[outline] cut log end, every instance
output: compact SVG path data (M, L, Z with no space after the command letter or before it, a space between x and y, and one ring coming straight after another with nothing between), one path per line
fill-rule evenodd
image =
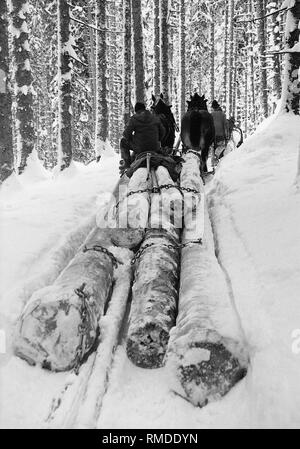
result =
M137 330L129 335L127 342L127 354L129 359L137 366L141 368L149 368L153 369L162 367L164 364L165 355L169 339L169 331L165 329L153 322L144 324L144 326L139 326Z
M226 395L233 386L246 375L247 371L245 367L240 362L222 343L210 343L204 342L196 344L187 351L182 361L186 361L185 365L181 363L178 366L178 374L180 382L185 394L186 398L196 406L203 407L212 401L217 400ZM198 362L188 363L189 356L189 352L192 352L192 358L197 357Z
M140 245L144 238L145 234L145 230L143 229L132 229L129 228L125 229L118 229L114 232L112 233L111 238L112 243L117 246L120 247L131 249L135 249Z
M28 309L19 322L19 335L16 341L14 349L16 355L26 361L31 365L37 364L46 369L58 372L72 369L75 365L76 361L76 350L79 344L80 338L78 331L81 322L80 313L80 301L71 291L67 301L66 299L45 303L37 301L33 303L32 308ZM84 339L84 354L93 346L96 336L95 323L92 322L92 318L89 311L86 318L86 327ZM57 294L56 287L50 287L44 290L49 296L52 293Z

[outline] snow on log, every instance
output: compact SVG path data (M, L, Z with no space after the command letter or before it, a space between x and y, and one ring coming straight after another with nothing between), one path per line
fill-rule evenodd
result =
M112 235L112 242L118 246L132 249L137 248L142 241L145 235L145 230L148 226L149 210L150 209L148 188L151 188L151 179L148 179L148 173L146 168L140 168L132 176L128 184L128 190L121 192L120 199L115 211L113 222L110 226L115 229Z
M18 334L15 349L16 354L32 365L39 364L48 369L55 371L63 371L78 368L84 357L91 349L95 343L98 331L98 322L103 313L113 287L114 269L116 261L112 253L114 249L110 247L109 230L103 230L95 229L87 239L84 246L77 254L52 285L37 291L33 294L21 316L18 325ZM129 250L118 250L118 258L120 253L129 258Z
M177 243L165 231L151 230L147 232L145 240L141 248L142 254L137 262L134 285L132 292L132 302L127 342L127 354L130 360L136 365L143 368L157 368L163 365L164 359L169 338L170 330L175 324L178 297L177 288L178 281L179 249L173 244Z
M154 188L165 186L165 187L161 189L160 194L153 194L151 197L151 205L149 227L152 229L163 229L167 231L170 236L177 240L179 239L179 235L182 227L183 196L176 187L178 187L171 178L166 167L159 166L156 171L152 171L152 184Z
M237 316L230 299L225 278L216 258L212 229L206 206L204 204L204 214L202 222L203 236L203 243L188 245L182 249L179 300L179 309L176 326L171 332L167 356L167 365L172 377L172 389L178 394L198 406L202 407L212 400L216 400L224 395L245 375L248 361L243 335ZM190 182L199 189L200 171L194 170L195 166L191 161L194 156L189 155L190 169L183 168L190 172ZM184 230L183 237L183 243L187 243L196 235Z
M203 228L204 222L203 218L204 216L204 186L200 174L200 158L196 155L192 153L188 153L185 157L185 161L182 167L180 178L180 187L184 188L184 228L183 243L185 243L202 239L204 230Z
M135 272L135 279L132 294L132 301L127 342L127 354L129 358L135 365L145 368L157 368L163 365L171 328L175 325L175 321L177 310L180 252L179 247L179 230L175 228L173 214L175 208L170 208L170 203L180 202L180 212L182 205L181 194L175 189L168 189L159 194L153 194L151 201L151 224L152 228L147 231L146 237L137 256ZM165 168L159 167L156 173L152 172L152 177L154 186L167 184L174 185Z

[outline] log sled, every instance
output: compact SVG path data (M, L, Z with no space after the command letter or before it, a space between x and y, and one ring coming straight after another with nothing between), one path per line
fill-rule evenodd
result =
M167 169L162 166L155 169L139 167L130 179L124 175L115 190L112 201L97 218L97 226L89 236L74 258L52 285L37 291L27 304L18 322L15 350L17 355L33 365L37 364L54 371L77 370L101 338L100 319L105 312L113 290L116 273L124 266L133 278L132 292L126 340L126 351L131 362L141 368L159 368L165 366L169 370L173 391L197 406L202 406L225 395L246 373L248 358L241 330L230 299L224 275L216 258L212 230L204 195L204 187L200 171L200 158L193 152L189 152L184 156L179 184L173 181Z

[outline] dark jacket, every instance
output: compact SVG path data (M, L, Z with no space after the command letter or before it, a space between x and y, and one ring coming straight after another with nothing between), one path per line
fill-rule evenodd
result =
M229 140L229 129L228 122L226 116L222 111L221 109L219 110L214 110L210 113L213 117L214 122L216 139L219 140L223 139L224 140Z
M125 161L129 161L128 157L129 147L137 154L148 152L153 152L160 153L160 143L164 137L165 133L165 130L159 118L148 111L143 111L136 114L131 117L128 124L125 129L121 143L122 157ZM128 145L122 144L122 141L127 143Z

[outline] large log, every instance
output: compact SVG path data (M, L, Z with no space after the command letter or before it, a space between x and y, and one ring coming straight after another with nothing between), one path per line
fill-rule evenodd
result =
M204 211L202 227L202 245L198 244L188 245L182 249L179 300L179 309L176 326L171 333L167 357L167 365L171 374L173 390L197 406L201 407L213 400L218 399L224 395L245 375L248 361L243 335L238 318L231 302L225 277L216 258L212 229L206 206L204 204ZM191 187L199 186L200 172L194 169L199 162L195 159L195 164L190 163L190 173ZM183 237L183 243L188 243L191 236L200 236L184 230Z
M146 168L140 168L132 176L128 183L127 189L123 189L116 207L114 207L113 219L109 227L114 230L111 235L112 241L116 246L133 249L138 247L142 241L145 235L145 230L148 225L149 213L150 205L148 189L152 187L150 178L148 178L148 172Z
M180 203L180 214L181 212L181 196L177 189L164 190L159 194L153 194L151 201L151 217L150 221L152 228L147 231L146 237L141 247L135 266L135 279L132 294L132 301L127 342L127 354L130 360L139 367L148 368L157 368L163 365L169 337L170 330L175 324L177 309L180 253L179 246L179 230L175 228L175 219L169 214L174 212L174 208L170 208L170 203ZM152 172L154 186L167 184L174 185L166 169L159 166L155 176Z
M27 305L18 323L18 335L15 347L16 354L31 364L37 364L54 371L63 371L78 368L83 359L93 346L97 337L99 320L103 314L106 305L111 293L113 284L115 260L112 254L102 252L102 247L114 252L114 250L110 245L110 230L103 230L95 229L87 239L84 246L51 286L41 289L34 294ZM130 257L130 251L118 249L126 256Z
M180 187L183 188L184 202L184 206L183 215L184 219L183 240L182 238L183 243L200 240L202 239L204 231L203 224L204 226L204 186L200 174L200 166L201 162L199 157L193 153L189 153L185 155L185 161L182 167L180 178Z

